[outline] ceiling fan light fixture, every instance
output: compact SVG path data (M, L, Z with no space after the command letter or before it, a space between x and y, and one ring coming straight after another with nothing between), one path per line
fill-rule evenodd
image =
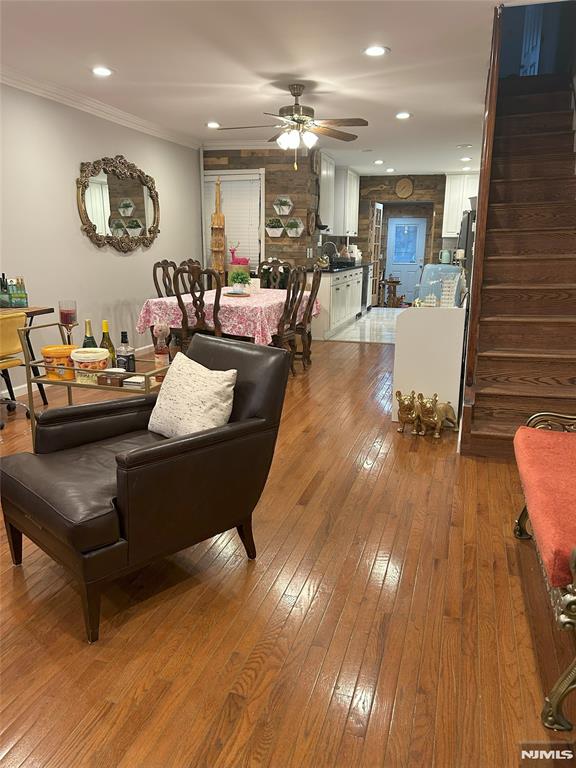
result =
M284 132L280 134L276 140L276 142L281 149L283 150L287 150L289 148L289 144L288 133Z
M303 142L308 149L312 149L318 141L318 136L312 132L307 130L303 132L302 137Z
M298 149L300 145L300 131L296 129L291 129L286 133L287 139L287 149Z

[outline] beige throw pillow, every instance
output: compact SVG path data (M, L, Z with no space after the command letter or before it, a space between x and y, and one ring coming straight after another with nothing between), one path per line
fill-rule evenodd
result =
M232 411L234 391L237 374L235 369L224 371L211 370L192 360L178 352L163 381L153 410L150 417L148 429L167 437L177 437L224 425L228 422Z

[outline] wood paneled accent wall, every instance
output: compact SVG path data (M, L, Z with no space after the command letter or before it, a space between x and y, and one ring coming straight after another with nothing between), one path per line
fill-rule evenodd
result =
M427 262L431 261L434 255L438 253L442 247L442 229L446 178L444 174L430 175L361 176L360 181L360 203L358 247L365 253L368 249L369 201L384 203L384 219L386 224L389 216L413 216L428 218L426 257ZM398 179L409 177L415 186L411 198L404 200L397 197L395 189ZM387 226L384 225L382 236L382 253L385 254L386 246Z
M294 205L291 215L299 218L306 224L308 209L316 210L317 176L311 170L309 156L299 151L297 172L293 167L293 153L272 148L267 149L209 150L204 151L204 169L213 171L224 170L265 169L265 218L276 216L273 206L274 200L280 195L290 197ZM272 257L298 264L306 262L306 250L318 239L308 236L306 229L300 238L290 238L285 234L279 238L265 237L265 252L266 258ZM288 217L279 217L285 222Z

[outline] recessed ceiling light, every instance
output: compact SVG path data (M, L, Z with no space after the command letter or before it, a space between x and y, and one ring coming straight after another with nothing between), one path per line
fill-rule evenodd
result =
M384 161L380 159L379 160L375 160L374 163L376 165L383 165Z
M105 66L96 66L92 68L92 72L95 76L103 78L109 77L112 73L111 69Z
M364 149L361 151L367 153L369 152L373 152L373 149L367 148L365 149Z
M391 49L388 46L374 45L368 47L364 52L366 56L377 57L382 56L390 53Z
M470 166L466 166L461 170L466 171L470 171L471 169L471 167Z
M220 124L218 122L214 121L210 121L206 124L208 128L212 129L216 129L220 128Z
M460 158L460 160L463 162L467 162L471 161L472 158L467 156L465 156Z
M455 148L462 149L467 149L472 148L473 145L472 144L468 144L464 143L466 144L460 144Z
M404 120L408 119L412 117L411 113L404 111L402 111L396 114L396 118L400 120Z
M391 173L395 172L396 169L394 168L387 168L386 171L387 173Z

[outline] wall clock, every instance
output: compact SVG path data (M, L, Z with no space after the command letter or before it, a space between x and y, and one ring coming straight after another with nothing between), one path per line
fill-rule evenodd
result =
M404 199L408 198L412 195L414 190L414 186L413 181L409 178L405 177L398 180L395 187L395 193L399 198Z

